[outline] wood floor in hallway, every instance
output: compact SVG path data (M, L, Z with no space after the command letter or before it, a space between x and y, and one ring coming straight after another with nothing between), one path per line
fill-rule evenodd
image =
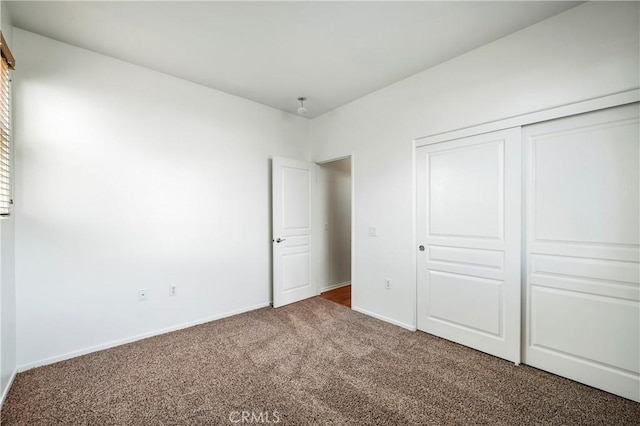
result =
M351 284L331 290L321 293L320 297L351 308Z

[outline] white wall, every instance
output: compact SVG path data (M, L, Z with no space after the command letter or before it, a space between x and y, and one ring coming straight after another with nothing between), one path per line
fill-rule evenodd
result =
M415 326L415 285L413 230L413 139L419 137L523 114L640 87L639 3L589 2L362 98L311 121L311 159L318 162L354 153L353 174L355 199L354 218L356 223L352 303L354 307L410 328ZM367 237L368 226L377 227L378 237ZM392 279L392 290L384 289L384 278Z
M271 155L308 160L308 120L268 107L20 30L14 29L15 54L19 61L14 80L15 101L16 181L16 268L18 323L18 365L22 368L171 327L266 305L271 301L270 160ZM148 290L148 301L138 302L138 289ZM178 296L169 297L169 284L177 285Z
M351 277L351 159L348 158L319 165L317 174L318 216L319 222L316 226L320 229L317 250L319 254L318 276L320 291L325 291L336 286L350 281Z
M0 219L0 395L4 396L16 370L16 305L14 271L14 237L15 213L11 217ZM13 29L11 19L4 2L0 2L0 28L7 43L13 54Z

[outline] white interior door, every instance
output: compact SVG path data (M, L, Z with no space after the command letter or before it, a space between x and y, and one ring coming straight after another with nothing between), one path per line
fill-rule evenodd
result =
M635 104L527 126L524 130L527 161L527 258L525 356L526 363L634 400L640 401L640 293L639 244L640 240L639 179L639 104Z
M312 260L312 201L314 196L316 181L315 164L302 161L275 157L272 163L272 195L273 223L272 227L273 247L273 307L278 307L317 295L316 282L314 275L315 270Z
M417 243L422 246L418 252L418 329L517 363L520 361L521 249L521 129L516 128L425 146L417 149Z

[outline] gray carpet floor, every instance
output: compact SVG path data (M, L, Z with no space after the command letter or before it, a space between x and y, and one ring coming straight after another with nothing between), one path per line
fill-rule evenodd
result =
M266 308L31 370L17 375L1 413L2 425L202 425L276 423L287 425L331 424L336 425L439 425L462 424L515 425L621 425L640 424L640 404L586 386L527 366L515 366L508 362L421 332L411 332L360 314L327 300L315 298L277 309Z

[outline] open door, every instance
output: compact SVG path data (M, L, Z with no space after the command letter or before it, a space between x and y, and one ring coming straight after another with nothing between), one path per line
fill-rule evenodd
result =
M314 195L316 181L315 164L303 161L274 157L272 165L272 179L273 223L272 227L273 249L273 304L275 308L308 298L312 297L317 295L314 266L312 260L312 202Z

